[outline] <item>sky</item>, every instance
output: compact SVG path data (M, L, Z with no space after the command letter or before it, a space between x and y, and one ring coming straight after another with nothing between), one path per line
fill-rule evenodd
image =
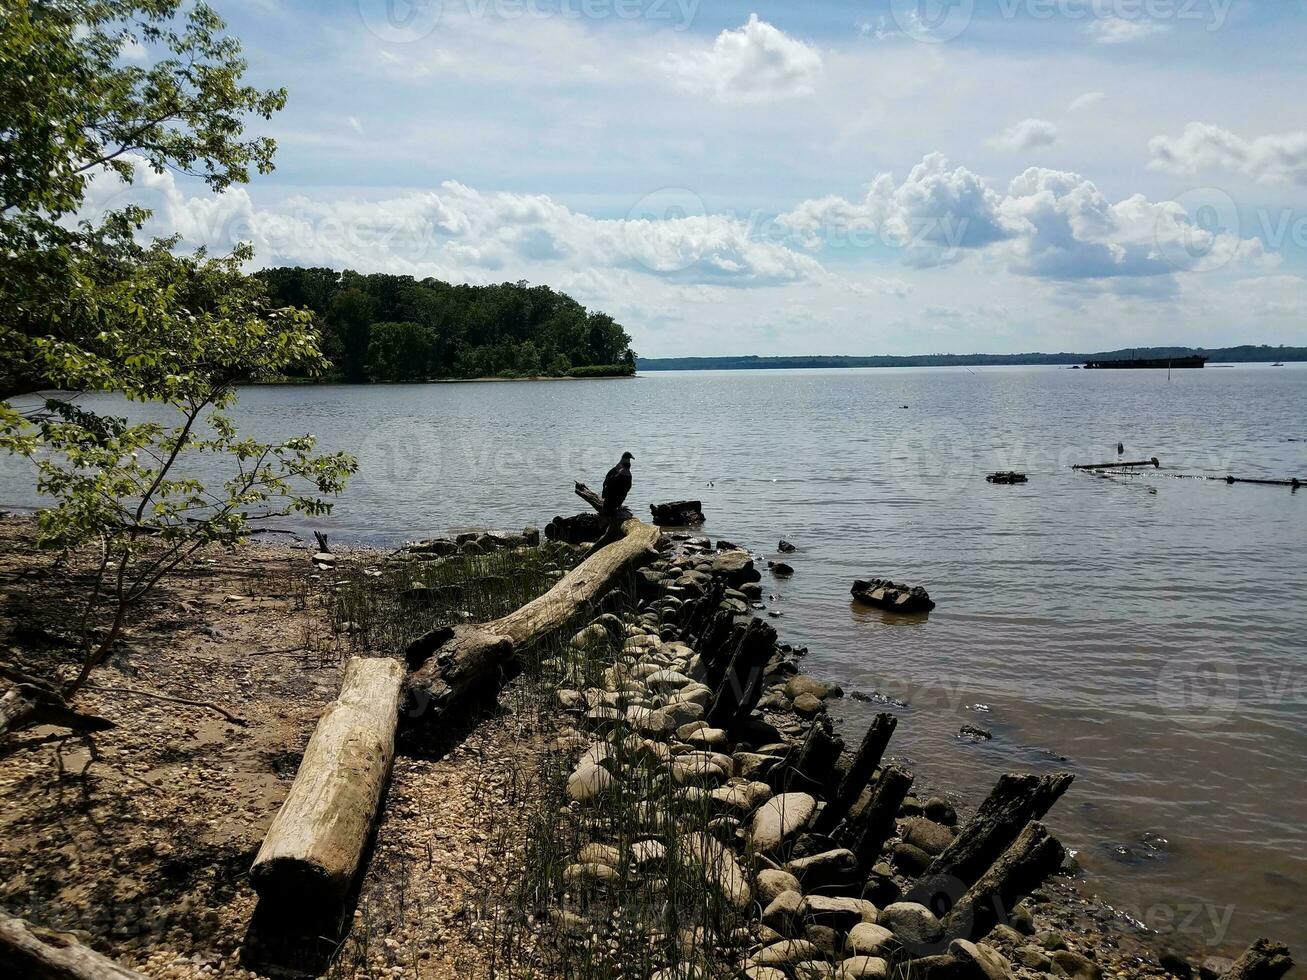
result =
M288 108L251 129L277 138L276 170L219 197L184 177L141 170L129 190L97 180L89 206L111 207L130 197L156 210L148 230L221 251L250 240L259 266L308 265L479 283L525 280L549 285L618 318L642 356L1082 351L1165 344L1307 343L1307 0L790 0L210 0L245 47L251 83L288 89Z

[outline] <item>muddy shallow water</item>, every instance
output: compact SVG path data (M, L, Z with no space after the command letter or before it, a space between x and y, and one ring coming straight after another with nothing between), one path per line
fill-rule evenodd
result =
M1307 477L1307 366L1249 366L1173 372L1087 372L1045 367L648 374L634 380L376 387L261 387L243 391L237 415L257 435L317 432L324 447L355 451L364 469L325 523L335 539L385 544L475 524L515 528L581 509L570 488L574 478L596 485L624 449L636 456L631 504L638 514L653 500L699 497L710 522L703 530L771 557L781 536L797 544L792 579L763 578L782 638L810 647L805 669L858 693L834 708L855 731L889 699L902 717L891 750L910 760L921 782L979 799L1002 770L1068 768L1077 780L1050 820L1087 869L1090 887L1186 948L1226 948L1265 933L1307 952L1307 798L1300 765L1307 752L1307 491L1189 479L1196 476ZM904 618L853 604L851 580L872 575L926 585L939 606L926 617ZM1113 459L1120 440L1130 460L1158 456L1165 468L1110 480L1069 470L1070 463ZM0 471L0 505L31 504L30 477L7 460ZM1000 468L1028 472L1027 485L991 486L983 476ZM980 745L956 737L964 721L984 727L995 737Z

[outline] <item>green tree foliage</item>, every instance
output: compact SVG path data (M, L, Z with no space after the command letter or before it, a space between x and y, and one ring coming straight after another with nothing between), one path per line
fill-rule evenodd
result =
M275 302L309 308L317 313L325 350L341 379L351 382L417 381L425 379L551 375L600 376L634 373L635 359L627 333L610 315L589 311L566 294L521 282L485 286L455 285L433 279L300 268L275 268L258 273Z
M199 3L182 10L181 0L0 0L0 448L28 458L50 503L38 517L41 542L64 551L96 545L99 560L79 624L80 660L64 694L76 692L117 640L129 611L165 575L206 545L237 543L258 520L289 513L322 514L356 464L346 454L315 456L311 436L267 444L240 437L227 413L241 380L287 374L314 376L327 367L308 313L271 304L264 284L240 271L252 255L245 246L226 257L174 255L175 239L143 245L135 239L149 213L129 207L97 222L77 220L91 178L131 181L136 157L155 169L190 173L218 191L271 167L272 140L242 138L248 116L268 116L283 105L285 93L242 86L240 48L211 10ZM148 423L91 411L76 396L90 390L114 391L152 406ZM123 51L144 52L148 65L124 58Z
M91 177L131 179L134 160L143 160L158 173L168 169L197 176L217 192L249 178L251 169L269 171L275 146L271 138L242 138L244 120L252 115L268 117L285 103L285 91L263 91L239 83L245 68L236 39L222 35L223 22L203 3L183 10L181 0L0 0L0 318L0 400L69 383L80 369L112 374L119 353L100 336L106 327L120 338L141 322L138 308L156 303L153 283L140 270L140 249L132 239L147 215L129 208L95 225L74 220ZM141 64L124 57L124 53L143 50L155 60Z

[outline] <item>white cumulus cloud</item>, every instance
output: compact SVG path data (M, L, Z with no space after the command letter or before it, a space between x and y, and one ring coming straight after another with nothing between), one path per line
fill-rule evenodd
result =
M1057 141L1058 130L1055 124L1046 120L1028 118L1010 127L990 141L993 145L1010 150L1027 150L1051 145Z
M1307 132L1301 131L1269 135L1249 140L1214 125L1193 122L1189 124L1179 137L1156 136L1149 143L1151 168L1186 174L1215 170L1241 174L1265 183L1287 183L1307 185Z
M666 70L681 87L689 91L709 95L723 102L758 102L811 94L823 67L822 55L813 47L788 35L752 14L746 24L737 30L726 30L719 34L710 50L669 55L665 62Z
M226 251L242 240L253 244L260 265L319 265L478 282L510 278L544 278L585 269L616 269L675 282L754 287L796 282L822 273L814 258L756 234L748 222L728 215L692 214L657 218L601 219L577 212L543 194L485 193L457 182L445 181L435 189L378 200L289 197L273 208L257 208L242 187L217 195L188 195L170 172L156 173L135 159L135 183L123 186L106 174L91 182L85 212L89 217L136 202L154 211L144 233L155 238L180 233L184 247Z
M800 237L807 247L816 249L829 244L878 245L899 250L910 265L936 265L958 260L966 249L978 248L1007 237L998 213L1000 198L979 176L962 167L951 168L945 155L933 152L912 169L901 185L888 172L875 177L861 202L833 196L805 201L777 220Z
M897 248L907 266L943 265L983 251L1001 260L1012 273L1068 283L1101 280L1121 291L1140 289L1129 281L1221 268L1236 260L1257 265L1272 263L1258 239L1242 239L1235 230L1205 227L1177 202L1153 202L1138 194L1113 203L1092 182L1075 173L1032 167L1013 179L1004 194L964 167L951 167L942 154L928 154L901 185L886 173L875 178L863 200L851 200L834 196L805 201L777 220L810 249L859 244Z

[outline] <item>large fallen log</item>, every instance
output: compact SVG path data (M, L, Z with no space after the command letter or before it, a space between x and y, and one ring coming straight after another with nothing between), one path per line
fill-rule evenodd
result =
M143 975L123 967L79 942L71 936L33 926L24 920L0 912L0 976L37 980L144 980Z
M1041 819L1072 782L1073 776L1067 772L1044 776L1009 773L1001 776L994 789L954 840L930 865L923 879L953 879L965 887L975 883L1019 835L1029 822Z
M1039 822L1031 821L1022 830L1013 842L957 902L944 920L946 931L951 937L973 939L983 938L998 924L1007 922L1019 901L1027 896L1061 865L1065 857L1065 849Z
M660 531L629 515L615 524L583 562L566 574L548 592L506 616L487 623L432 630L411 643L405 654L412 671L406 684L409 697L408 713L412 716L441 715L473 691L486 685L520 650L564 627L601 598L624 574L655 557ZM602 498L578 482L575 492L598 510L602 509Z
M1252 944L1224 976L1223 980L1278 980L1293 967L1293 963L1287 946L1262 938Z
M382 658L353 658L347 664L339 698L325 709L308 744L290 792L273 821L251 869L251 883L260 896L284 907L306 911L305 906L326 907L340 902L348 892L356 874L391 767L405 665L400 660Z

